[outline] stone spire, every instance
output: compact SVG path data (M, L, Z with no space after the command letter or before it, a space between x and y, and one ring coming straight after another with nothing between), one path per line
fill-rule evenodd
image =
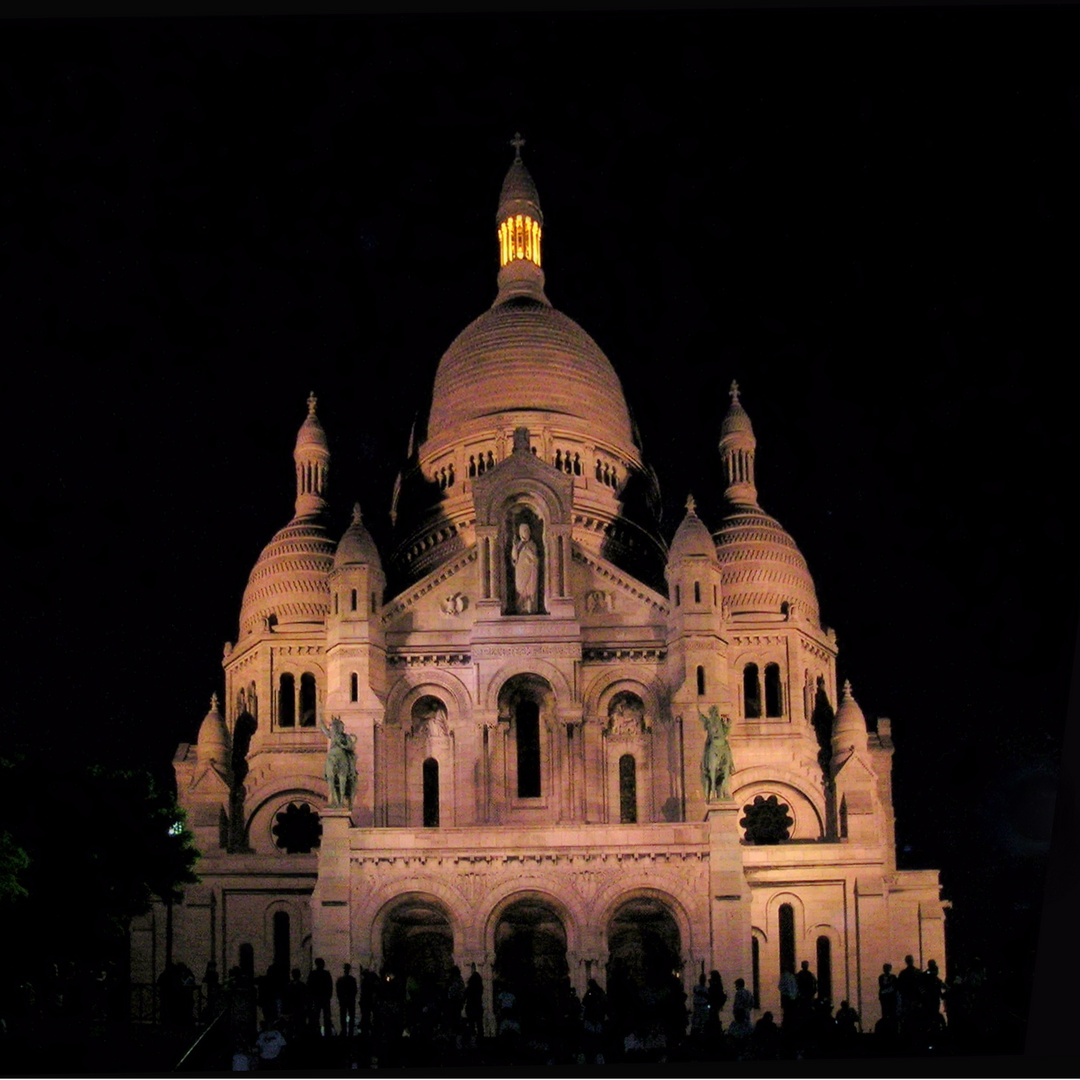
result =
M731 403L721 426L721 437L719 447L724 467L726 483L725 498L734 505L757 506L757 492L754 480L754 461L756 442L749 416L740 402L738 384L733 380L729 392Z
M499 292L495 304L501 303L516 296L526 296L544 303L549 303L544 292L545 277L541 265L541 240L543 216L536 187L521 158L521 149L525 140L516 133L511 143L515 150L515 156L502 185L496 219L500 266L498 281Z
M853 749L865 756L868 744L868 736L865 717L860 707L854 698L850 681L846 679L841 692L839 706L833 722L832 745L834 756L840 755L847 750Z
M317 399L313 391L307 399L308 413L299 430L293 455L296 469L297 495L295 505L295 518L308 517L325 511L328 506L325 498L330 460L329 448L325 432L316 414Z

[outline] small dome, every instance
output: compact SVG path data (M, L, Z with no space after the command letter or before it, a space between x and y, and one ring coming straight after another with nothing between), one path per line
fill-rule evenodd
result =
M785 603L798 605L812 624L819 621L819 610L815 587L806 562L794 541L778 521L757 507L740 507L725 518L719 530L714 535L717 555L721 568L723 593L730 601L732 613L780 613Z
M710 533L696 513L694 501L692 495L687 502L687 511L676 532L669 550L668 562L669 566L679 559L694 556L705 556L716 562L716 548Z
M375 543L370 533L363 524L359 503L354 504L352 521L338 543L333 562L333 568L337 570L349 565L367 565L381 570L381 560Z
M296 446L297 451L309 447L317 447L328 450L328 444L325 432L316 414L317 399L313 391L308 398L308 414L298 432Z
M730 389L731 403L721 425L721 439L729 435L738 433L748 435L753 439L753 431L750 418L740 402L737 382L733 381Z
M329 591L328 576L332 568L336 544L330 536L321 516L295 519L277 533L261 553L252 571L243 596L240 619L241 637L263 629L268 625L322 623L329 611Z
M204 764L217 763L223 766L227 763L227 734L225 724L219 710L218 696L214 694L211 699L210 708L202 722L198 733L197 746L198 760Z
M842 689L839 707L834 720L833 731L833 740L834 752L845 750L853 745L858 749L865 749L867 742L867 729L865 717L860 707L853 697L850 681L846 680Z

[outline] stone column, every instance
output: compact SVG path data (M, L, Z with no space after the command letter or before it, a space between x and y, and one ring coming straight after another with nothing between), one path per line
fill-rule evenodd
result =
M331 971L340 971L345 962L351 962L350 902L350 829L352 825L349 809L340 808L325 808L321 811L322 835L318 858L318 880L312 895L312 942L314 956L324 958Z
M752 986L750 890L744 873L738 825L739 807L734 800L710 804L705 815L709 837L709 880L712 957L710 968L721 972L726 987L733 986L737 977L745 978L747 986Z
M860 1014L863 1030L872 1032L881 1015L877 980L885 962L894 964L894 975L898 970L898 959L890 955L884 880L880 874L859 875L855 884L855 909L856 1000L851 1003Z

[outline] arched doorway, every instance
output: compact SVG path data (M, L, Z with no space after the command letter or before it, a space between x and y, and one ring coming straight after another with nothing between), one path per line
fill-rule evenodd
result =
M387 915L382 930L383 973L390 978L391 993L399 998L399 1006L404 1007L405 991L410 979L414 980L414 990L411 996L411 1003L418 1013L425 1003L443 1001L453 959L453 930L444 909L436 901L422 897L402 899ZM415 1018L403 1015L404 1023L409 1024Z
M665 1028L669 1022L677 1029L679 1017L684 1017L685 990L682 985L682 943L678 926L669 908L659 899L652 897L636 897L621 904L615 911L608 925L608 958L607 971L609 1009L616 1029L625 1032L636 1030L640 1034L652 1028Z
M554 1022L569 981L569 970L566 957L567 939L565 927L560 917L550 904L539 898L523 898L513 902L503 911L495 928L495 957L493 990L495 998L506 987L516 997L518 1018L524 1032L532 1025L543 1026Z

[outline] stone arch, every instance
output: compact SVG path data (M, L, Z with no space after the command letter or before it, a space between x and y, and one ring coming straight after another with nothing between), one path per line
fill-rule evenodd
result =
M455 919L453 910L426 889L399 891L382 905L372 923L370 943L371 955L378 971L395 962L399 965L428 961L441 970L429 973L438 985L442 985L456 954L460 954L460 920ZM409 949L410 934L398 920L406 915L411 917L414 926L429 927L424 936L429 938L426 957Z
M464 718L470 715L472 702L471 695L463 682L451 672L426 668L422 670L405 670L393 684L386 699L386 718L391 721L407 719L414 702L427 694L440 698L446 706L451 729Z
M300 956L301 938L306 927L303 915L303 906L293 899L289 898L276 897L267 903L263 911L263 940L267 947L265 951L275 960L275 933L274 918L279 913L285 913L289 919L289 968L299 966L296 959ZM288 977L288 971L284 971L285 976Z
M325 790L321 793L314 788L311 777L288 777L274 782L272 790L254 802L254 807L247 817L244 826L244 837L255 850L285 856L286 852L278 847L272 831L277 813L284 811L291 802L311 804L316 813L326 802L327 796ZM318 786L325 789L325 783Z
M791 839L818 839L825 835L826 812L823 798L808 782L806 777L775 764L735 771L732 787L732 797L741 806L753 800L754 796L774 794L789 805L791 815L795 822L791 830Z
M517 505L526 505L548 524L564 524L569 521L571 508L568 502L556 488L537 476L522 476L518 475L495 479L485 499L481 497L477 501L477 516L479 524L501 525L507 514Z
M361 912L360 925L367 921L369 927L366 944L371 962L378 968L383 963L382 944L388 918L393 915L395 908L408 903L427 903L439 909L446 918L451 930L455 956L468 946L464 939L466 926L470 924L471 913L466 900L460 892L443 882L420 875L388 883L374 893L364 910L372 913L369 919Z
M650 726L660 719L660 701L654 687L636 678L633 674L617 670L599 673L591 682L583 695L584 714L605 721L611 700L617 693L628 692L636 694L645 705L647 720Z
M637 899L653 899L664 905L673 917L680 935L680 943L684 961L688 964L705 956L704 943L694 941L693 922L683 902L673 893L656 887L655 883L642 880L636 883L632 880L622 880L609 886L598 894L593 904L590 922L596 929L604 955L607 951L607 928L620 907L629 901Z
M483 709L491 713L497 712L499 698L505 684L517 675L531 675L538 676L549 684L552 694L551 706L555 715L562 719L567 719L566 714L574 701L572 686L567 676L555 665L543 659L527 657L515 657L506 661L488 681L482 692Z
M581 954L582 928L586 924L585 919L560 897L550 891L550 883L542 877L530 875L518 877L497 887L478 905L478 912L488 912L483 918L482 943L483 952L493 961L495 956L495 936L497 927L507 909L520 900L533 900L548 905L561 920L566 936L568 957L576 957Z
M766 903L766 927L776 928L779 924L779 909L781 905L788 904L792 907L794 919L794 926L796 946L805 941L806 927L806 917L804 901L797 894L789 890L781 889L771 895Z

